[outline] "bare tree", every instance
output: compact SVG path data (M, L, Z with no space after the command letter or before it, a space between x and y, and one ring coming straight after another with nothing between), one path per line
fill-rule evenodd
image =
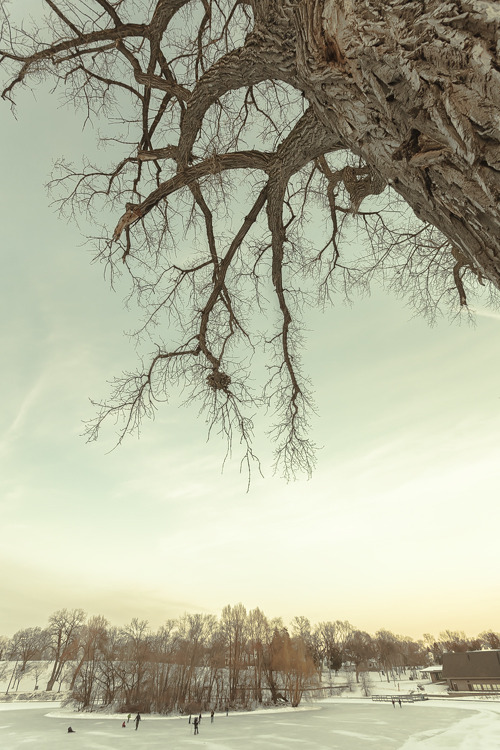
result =
M79 702L83 709L93 705L97 690L97 677L107 645L109 624L103 616L92 616L83 627L79 641L76 664L73 670L69 687L74 699Z
M391 677L395 679L397 668L401 666L403 661L402 656L402 646L400 638L391 632L381 628L375 635L375 639L374 644L378 661L385 671L387 682L389 682Z
M124 706L127 711L134 710L146 711L150 710L149 705L150 668L152 653L152 634L150 630L148 621L135 618L121 631L120 657L119 662L116 666L119 671L121 695L123 699Z
M41 676L44 672L46 668L46 662L42 661L35 661L33 665L32 673L34 678L34 690L38 690L39 686L39 680Z
M315 664L304 640L300 637L291 638L285 629L281 634L279 647L274 654L274 668L281 674L284 695L294 708L298 706L305 690L318 682Z
M199 708L198 669L202 664L206 649L215 629L215 619L212 615L194 614L186 614L181 619L179 623L177 646L175 660L178 667L175 676L175 705L184 708L195 702Z
M354 630L350 635L345 645L344 653L346 659L348 659L355 668L356 682L359 683L359 678L360 672L367 669L369 661L376 655L376 646L371 637L366 631Z
M11 640L10 647L10 659L15 659L16 665L11 677L7 691L7 693L12 683L14 690L18 690L20 682L23 678L32 672L34 668L33 662L42 659L44 651L47 646L49 638L47 631L43 630L38 627L31 627L16 632Z
M361 674L361 682L362 694L366 697L370 696L371 690L371 677L369 671L363 671Z
M122 631L115 627L107 629L106 637L103 641L102 646L102 657L99 661L98 668L95 677L97 685L96 691L102 704L106 705L110 705L116 700L118 700L122 686L120 671L120 659L122 655L123 637Z
M428 655L424 645L423 641L416 641L408 637L404 637L401 642L403 663L405 668L410 668L414 674L416 667L426 666L428 662Z
M282 622L281 618L275 618L270 622L263 651L263 669L268 688L271 694L271 699L274 704L278 703L279 699L283 697L281 693L280 656L283 650L283 644L289 637L288 633Z
M500 649L500 633L490 630L489 631L485 631L479 634L478 638L481 639L485 647L489 649Z
M226 705L227 701L225 658L226 654L224 634L220 627L214 626L207 647L205 659L206 668L205 673L205 684L203 696L203 703L206 708L215 706Z
M320 646L323 659L325 659L329 670L331 680L331 670L337 671L341 668L345 654L346 645L354 632L354 627L347 621L337 621L333 622L321 622L316 626L315 633Z
M0 661L4 660L9 649L10 643L10 639L5 636L0 636Z
M51 692L54 685L59 679L63 673L64 667L68 661L75 659L78 651L79 639L82 627L85 621L85 612L81 609L76 609L72 610L62 609L50 616L48 629L49 639L49 645L53 662L53 668L46 689Z
M439 639L442 645L443 651L460 652L465 652L469 650L479 650L482 646L482 640L480 636L476 638L470 638L462 631L445 630L439 634Z
M250 611L248 615L248 649L250 656L250 660L253 665L254 679L253 678L254 692L253 697L258 703L263 703L263 694L264 644L268 641L269 627L269 623L267 618L263 612L258 608Z
M438 302L455 297L462 307L476 284L500 285L500 134L499 12L496 0L391 0L262 0L45 0L48 16L38 24L16 23L2 10L0 63L5 72L3 99L14 104L18 88L51 78L70 101L81 107L86 121L122 122L122 130L107 131L118 155L111 167L85 162L80 169L61 159L51 184L56 202L71 217L81 210L94 227L93 238L113 280L123 271L131 282L130 298L134 297L146 313L138 337L149 335L154 346L137 371L118 378L108 400L98 403L98 417L89 427L89 439L96 438L105 419L118 420L118 441L154 412L176 383L187 388L188 398L199 399L210 427L217 426L229 441L238 434L247 466L253 461L251 412L258 403L274 410L276 419L271 433L277 463L288 477L293 470L311 471L315 449L307 434L311 395L299 359L302 305L367 285L375 273L433 315ZM252 354L263 349L268 372L260 393L250 389ZM114 230L98 226L103 209L122 212ZM322 228L317 248L309 239L311 223ZM353 229L366 231L365 245L350 241ZM158 324L174 332L162 338Z
M291 632L293 637L302 639L307 648L308 652L316 666L320 680L323 667L323 661L325 657L324 646L319 634L319 625L313 631L309 619L304 616L295 616L291 623Z
M228 605L222 610L220 626L225 639L228 671L229 671L229 702L233 704L236 700L240 673L245 665L244 655L246 650L248 635L248 617L246 609L240 602L232 607Z
M175 694L172 686L175 669L175 653L177 649L179 635L177 625L174 620L168 620L154 636L153 647L153 663L152 667L153 679L153 710L163 714L175 707Z

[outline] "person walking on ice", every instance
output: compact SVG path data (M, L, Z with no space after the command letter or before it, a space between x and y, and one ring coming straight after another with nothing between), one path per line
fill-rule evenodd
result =
M135 718L135 724L136 724L135 728L137 731L139 724L139 723L141 720L141 718L140 713L137 713L137 716Z
M194 735L199 734L199 721L198 717L195 717L194 720Z
M214 719L214 709L212 709L211 712L211 723L213 723Z

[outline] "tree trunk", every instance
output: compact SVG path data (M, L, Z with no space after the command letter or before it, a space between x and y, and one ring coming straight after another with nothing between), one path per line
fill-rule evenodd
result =
M6 691L6 695L8 694L10 689L13 684L17 670L18 661L16 659L15 665L11 673L11 674L7 687Z
M76 681L77 678L80 673L82 668L85 661L85 655L84 655L74 670L73 673L69 687L69 691L72 692L74 688Z
M59 661L55 661L52 672L46 687L46 691L51 692L55 684L59 675L62 666Z
M476 270L500 288L500 3L492 0L333 0L305 0L296 4L297 54L296 83L312 103L319 119L402 195L418 217L438 227Z

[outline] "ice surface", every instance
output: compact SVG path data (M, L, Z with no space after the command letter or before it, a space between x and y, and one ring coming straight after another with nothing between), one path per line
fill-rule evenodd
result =
M391 703L374 703L366 699L345 700L341 698L327 700L293 709L264 710L216 715L213 725L208 714L202 718L199 735L195 736L186 717L144 717L137 732L132 721L122 729L123 715L79 714L62 709L51 703L0 704L0 746L1 750L113 750L162 750L198 747L208 750L333 750L490 750L500 750L500 703L458 702L452 700L430 701L393 707ZM75 734L67 734L69 724L75 729Z

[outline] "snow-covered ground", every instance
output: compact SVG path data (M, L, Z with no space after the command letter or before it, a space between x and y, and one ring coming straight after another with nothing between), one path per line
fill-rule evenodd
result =
M44 694L42 690L35 693L32 675L26 676L15 693L8 696L13 702L0 703L0 750L25 750L30 746L37 750L66 750L71 746L78 750L112 750L132 748L136 750L179 750L197 745L207 750L337 750L397 750L500 750L500 702L485 698L465 699L448 697L445 686L409 679L407 674L389 682L379 673L370 673L368 680L371 694L406 695L411 691L419 693L417 684L422 684L430 700L393 706L391 702L376 702L364 697L362 685L351 682L350 689L345 689L341 696L315 702L304 702L296 709L284 707L216 715L213 725L208 715L203 718L198 736L193 736L193 728L184 717L144 716L137 732L132 721L122 730L123 714L78 713L55 702L39 702L45 697L61 698L61 694ZM332 678L333 685L346 683L346 675L342 672ZM45 686L47 674L39 678L40 688ZM66 734L69 724L75 729L75 734ZM329 685L329 675L324 674L324 684ZM29 695L39 701L23 701Z
M203 716L198 737L193 735L193 728L185 717L144 717L137 732L132 721L122 729L123 715L78 714L48 703L22 703L0 704L0 749L5 750L25 750L30 746L39 750L115 750L132 747L136 750L161 750L201 746L207 750L289 750L294 748L308 750L477 750L500 750L500 703L474 701L432 700L393 707L391 703L378 703L359 698L333 698L301 706L297 709L285 708L216 715L213 725L208 715ZM76 734L67 734L69 724Z

